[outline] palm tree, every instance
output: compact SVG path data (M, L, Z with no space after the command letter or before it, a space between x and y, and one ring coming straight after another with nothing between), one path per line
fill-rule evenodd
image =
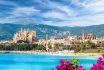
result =
M81 53L83 49L85 47L85 43L84 42L80 42Z

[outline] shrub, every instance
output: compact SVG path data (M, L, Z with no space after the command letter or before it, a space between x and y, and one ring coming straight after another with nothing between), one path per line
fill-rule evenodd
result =
M56 66L56 70L85 70L82 66L78 66L78 61L79 60L75 59L71 62L68 60L60 60L60 65L58 65ZM52 70L54 70L53 68Z
M73 59L73 61L71 62L68 60L60 60L60 65L58 65L56 66L56 70L85 70L82 66L78 66L78 60L77 59ZM94 65L89 69L92 70L104 70L104 54L102 54L102 56L98 58L97 63L96 64L92 64ZM52 70L54 70L53 68Z
M89 69L92 70L104 70L104 54L100 57L99 57L96 64L92 64L94 65Z

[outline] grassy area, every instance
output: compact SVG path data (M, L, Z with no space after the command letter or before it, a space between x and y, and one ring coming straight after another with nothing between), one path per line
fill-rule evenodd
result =
M87 50L83 50L78 52L79 53L104 53L104 49L91 49Z

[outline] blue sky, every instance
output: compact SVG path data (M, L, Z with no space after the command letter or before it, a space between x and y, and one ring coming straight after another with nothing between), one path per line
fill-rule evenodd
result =
M104 0L0 0L0 23L12 23L21 24L32 23L45 24L59 26L86 26L95 25L104 24Z

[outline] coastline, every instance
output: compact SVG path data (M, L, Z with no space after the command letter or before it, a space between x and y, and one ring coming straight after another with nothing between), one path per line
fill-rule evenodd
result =
M102 55L104 53L72 53L68 51L67 52L61 51L53 52L49 52L35 51L0 51L0 54L36 54L45 55L49 55L62 56L93 56L98 57Z

